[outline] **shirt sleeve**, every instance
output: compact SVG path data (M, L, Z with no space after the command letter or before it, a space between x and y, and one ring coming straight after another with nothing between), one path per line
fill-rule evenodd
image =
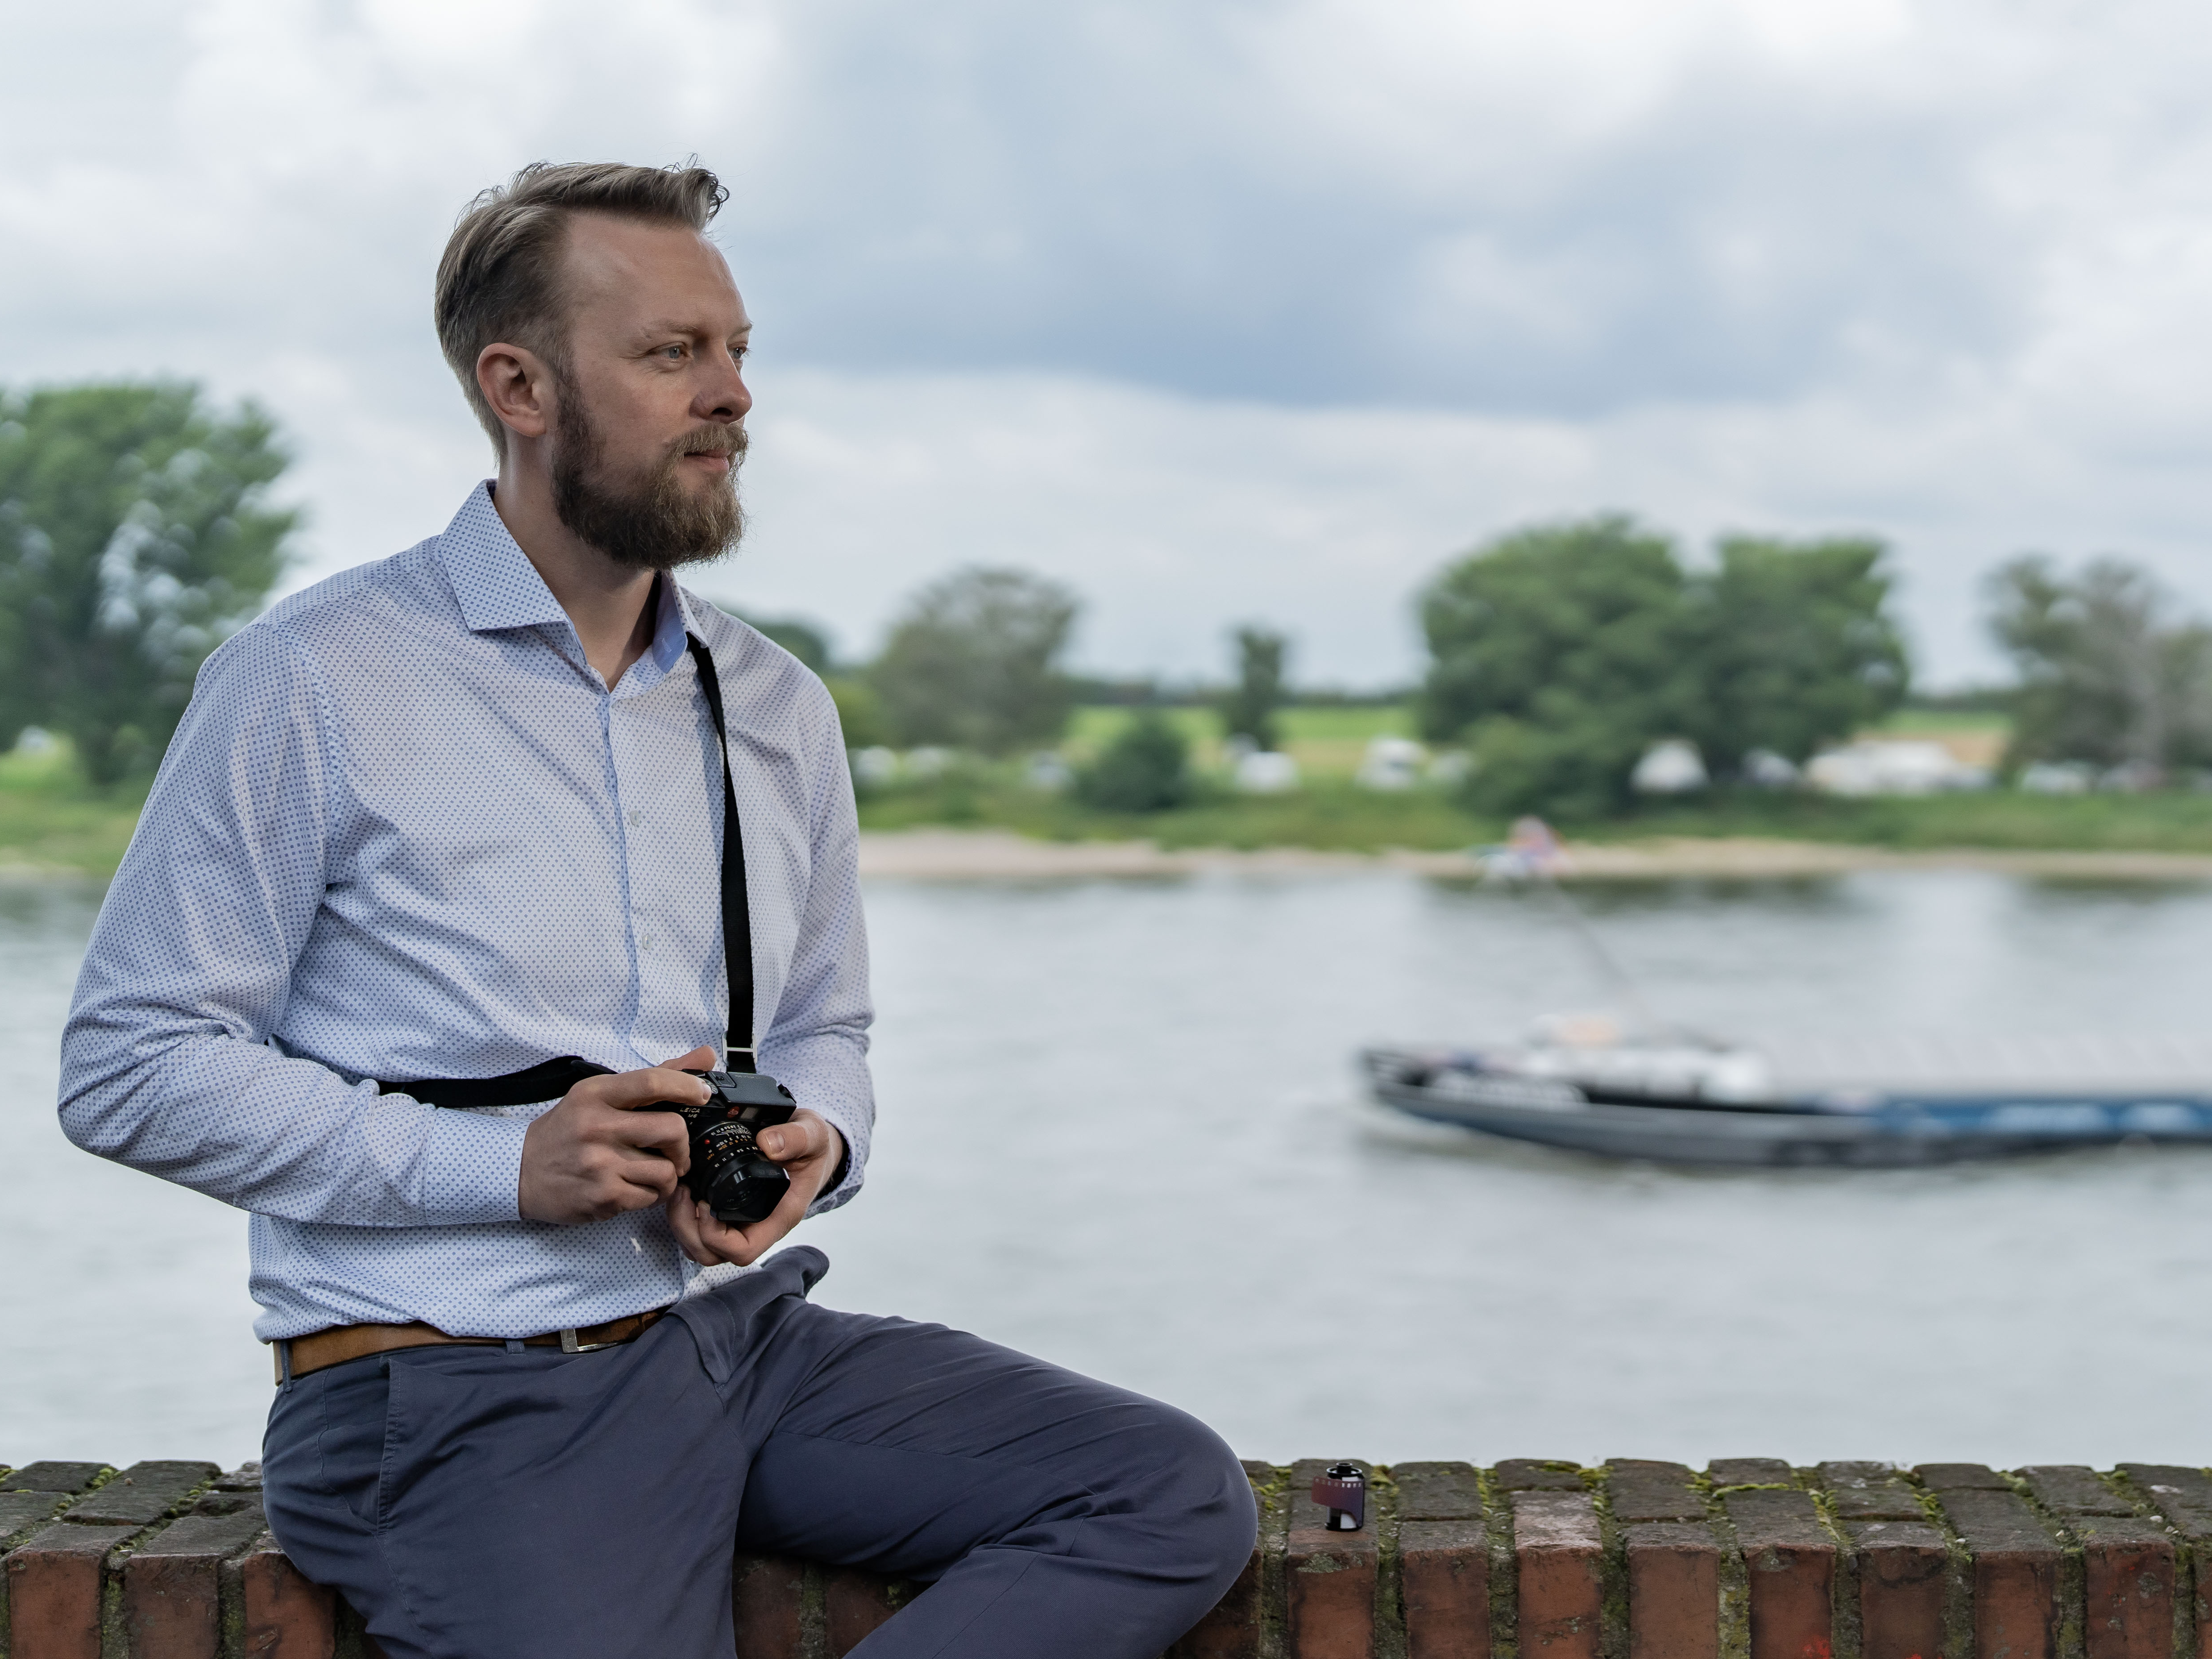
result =
M842 1206L857 1194L863 1182L876 1110L866 1058L872 1014L867 943L859 884L857 811L834 705L823 690L816 729L810 880L788 977L762 1046L762 1066L789 1087L801 1106L816 1111L839 1130L848 1151L844 1176L811 1206L810 1215Z
M62 1042L59 1121L77 1146L256 1212L301 1222L392 1227L516 1220L524 1120L437 1109L283 1053L270 1039L286 1007L292 974L325 897L343 768L332 708L310 661L279 628L263 623L242 630L207 661L92 934Z

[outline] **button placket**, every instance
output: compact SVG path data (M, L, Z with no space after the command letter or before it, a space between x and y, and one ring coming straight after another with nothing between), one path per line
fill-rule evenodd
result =
M638 915L638 849L635 835L642 823L641 808L631 803L643 792L637 778L634 744L628 740L636 723L629 705L635 698L610 695L605 699L605 726L616 815L620 825L617 834L621 866L624 924L629 937L631 969L629 1002L633 1013L625 1041L635 1042L635 1018L643 1004L646 972L645 959L652 949L650 933Z

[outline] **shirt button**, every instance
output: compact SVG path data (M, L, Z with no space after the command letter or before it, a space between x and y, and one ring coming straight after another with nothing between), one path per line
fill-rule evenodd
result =
M641 812L636 809L630 809L626 815L628 825L634 829L639 827L641 822Z

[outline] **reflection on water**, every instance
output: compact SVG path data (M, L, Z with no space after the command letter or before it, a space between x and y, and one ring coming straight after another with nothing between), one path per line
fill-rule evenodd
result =
M2029 1461L2212 1461L2212 1420L2198 1407L2212 1348L2199 1314L2212 1287L2212 1155L2127 1150L1927 1171L1705 1173L1603 1164L1389 1121L1354 1101L1347 1056L1362 1041L1510 1036L1540 1013L1591 1005L1598 990L1583 950L1536 894L1380 874L1316 878L872 885L883 1121L867 1193L806 1231L834 1259L824 1301L953 1322L1189 1406L1251 1455L1899 1457ZM1669 1018L1748 1040L2189 1036L2202 1031L2212 889L1916 873L1761 883L1663 882L1581 890L1607 942ZM91 902L81 890L0 890L0 1059L18 1109L0 1120L1 1319L38 1335L0 1399L0 1455L250 1455L266 1399L265 1358L247 1336L241 1222L216 1205L75 1154L51 1126L54 1036Z

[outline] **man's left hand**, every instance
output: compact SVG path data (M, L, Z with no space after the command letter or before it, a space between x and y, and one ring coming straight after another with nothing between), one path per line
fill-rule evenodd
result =
M837 1170L846 1151L840 1133L817 1113L801 1108L787 1123L761 1129L757 1138L761 1152L787 1171L791 1186L769 1216L741 1228L721 1223L680 1183L665 1205L671 1224L684 1254L701 1265L750 1265L795 1227Z

